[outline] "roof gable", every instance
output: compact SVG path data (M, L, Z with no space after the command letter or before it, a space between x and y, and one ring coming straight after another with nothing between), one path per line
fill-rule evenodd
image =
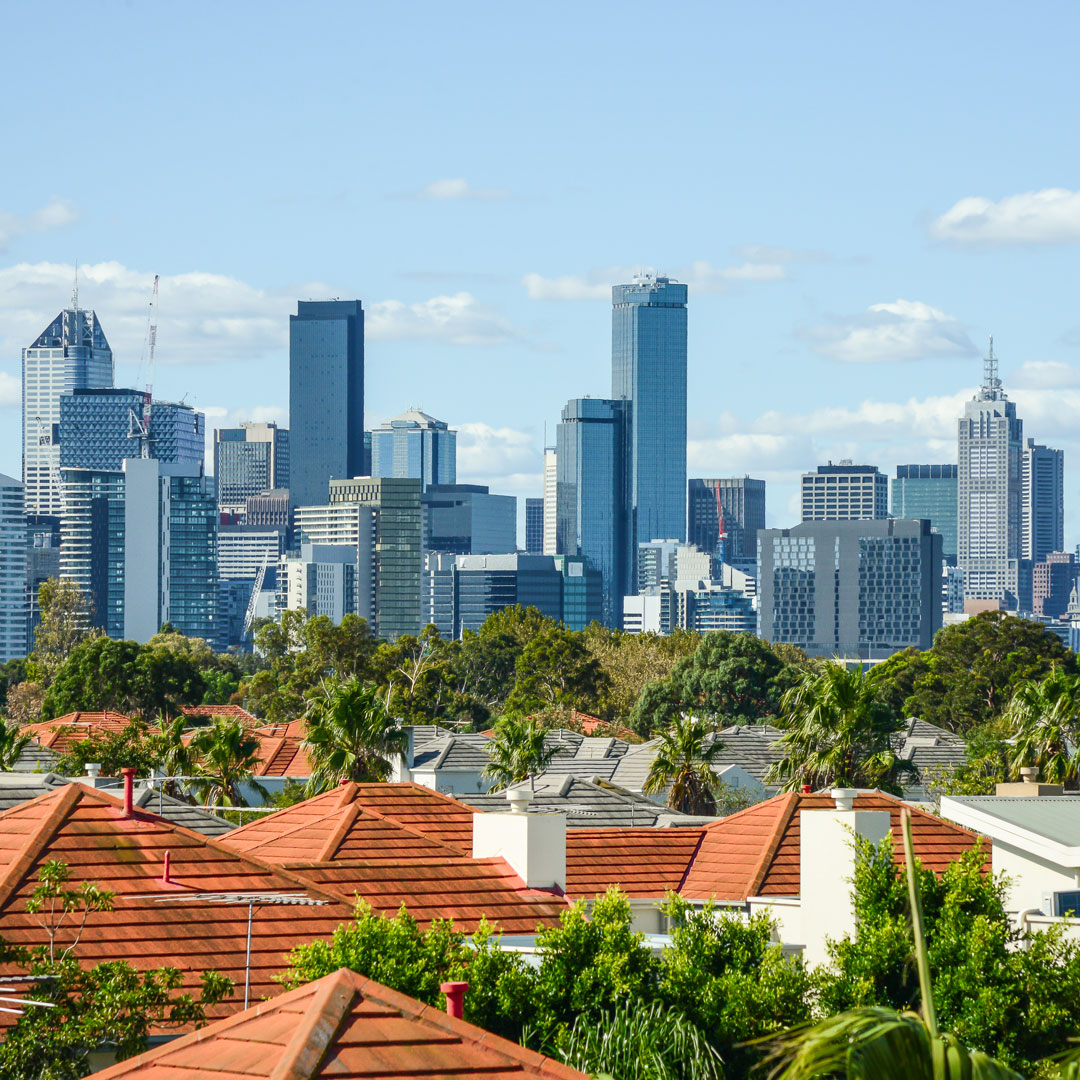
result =
M75 712L47 721L25 726L21 733L30 735L38 744L59 753L65 753L71 744L88 738L119 733L131 723L131 718L118 712L106 710L94 712Z

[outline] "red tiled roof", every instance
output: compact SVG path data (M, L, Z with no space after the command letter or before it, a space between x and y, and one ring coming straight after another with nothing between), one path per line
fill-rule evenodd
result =
M222 717L239 719L246 724L254 726L262 723L259 719L238 704L219 704L217 705L206 705L182 706L180 710L181 714L188 717L206 717L211 718Z
M573 899L590 899L617 884L629 898L662 898L668 889L678 890L703 834L701 828L629 828L567 829L567 892Z
M356 799L364 809L411 828L452 848L464 855L472 854L473 815L479 811L449 796L415 783L356 783Z
M257 729L253 732L259 739L259 755L260 765L255 771L255 776L278 777L311 777L312 767L305 749L298 738L291 736L267 736Z
M95 1074L95 1080L351 1080L379 1077L390 1080L418 1077L441 1080L485 1077L489 1080L521 1080L526 1077L546 1077L552 1080L587 1080L582 1073L344 969Z
M798 896L800 888L800 810L829 810L835 805L831 796L825 793L780 795L704 828L701 844L679 892L689 899L743 900L749 896ZM896 863L902 865L901 811L908 808L912 815L912 834L915 853L924 866L939 873L980 841L977 834L914 807L893 796L877 791L858 794L854 805L857 810L889 810Z
M252 923L251 993L255 999L278 992L272 977L286 967L285 956L294 946L329 936L339 924L352 920L352 900L281 868L271 866L237 852L212 839L137 808L132 819L124 819L120 802L103 792L71 783L0 814L0 937L12 944L27 946L46 944L45 931L24 909L43 863L58 858L69 865L73 886L88 880L116 893L115 911L91 913L75 953L82 963L95 964L109 960L126 960L141 970L170 964L183 972L185 990L197 988L201 971L213 969L231 977L236 985L231 1001L217 1007L217 1014L233 1011L243 998L247 907L194 901L158 902L153 897L224 891L303 892L329 902L324 906L265 906L257 910ZM165 851L171 852L170 883L161 881ZM66 943L66 931L60 930L59 943Z
M287 723L261 724L256 729L257 734L277 737L286 736L302 740L307 734L307 724L302 718Z
M118 712L105 710L92 712L73 712L52 720L24 726L21 733L29 735L42 746L52 749L58 753L65 753L72 743L86 739L120 732L131 722L131 718Z

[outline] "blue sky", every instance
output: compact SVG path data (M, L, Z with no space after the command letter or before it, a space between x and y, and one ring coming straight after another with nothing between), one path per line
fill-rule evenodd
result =
M287 317L299 297L360 297L368 311L366 399L370 424L416 404L459 428L459 478L522 496L539 493L543 423L551 430L567 397L610 392L610 283L650 266L690 283L690 476L750 474L768 479L770 524L793 524L797 474L831 458L850 457L891 469L898 462L955 461L956 416L979 381L987 334L993 332L1003 377L1031 436L1066 450L1066 543L1080 541L1080 501L1074 498L1080 447L1080 314L1075 301L1080 235L1079 69L1073 56L1080 15L1075 5L915 4L887 11L863 4L223 4L143 5L103 3L8 5L0 51L0 471L19 475L19 352L70 298L73 259L81 261L81 304L95 308L116 352L118 385L136 382L152 274L162 275L155 392L207 410L212 426L247 418L287 418Z

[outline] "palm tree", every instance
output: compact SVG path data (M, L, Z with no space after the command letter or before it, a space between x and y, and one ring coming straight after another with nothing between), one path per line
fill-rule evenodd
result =
M192 737L185 737L189 720L182 714L170 721L163 716L159 720L159 728L148 733L148 741L157 765L168 778L191 776L197 769L197 755L192 746ZM163 784L163 790L168 794L178 798L183 790L183 783L167 778Z
M797 791L802 785L846 787L876 787L899 794L903 778L917 778L917 770L911 762L897 758L890 739L901 726L888 707L877 699L877 689L860 667L847 668L837 663L829 663L819 672L809 672L783 695L777 726L787 730L775 743L783 752L783 758L771 765L765 783L780 783L783 791Z
M671 809L690 814L713 815L717 812L715 793L719 781L712 769L712 763L723 748L723 743L717 738L710 739L711 731L690 712L676 716L672 726L661 733L653 762L643 788L645 794L658 794L668 790L667 804Z
M826 1076L838 1080L1025 1080L1022 1076L990 1056L962 1045L953 1034L939 1032L922 921L921 901L915 869L910 812L905 809L902 816L906 869L916 961L922 1004L921 1015L878 1007L859 1008L842 1013L815 1024L802 1026L765 1041L769 1046L770 1080L817 1080Z
M310 706L307 715L307 736L302 743L312 766L312 774L308 783L309 794L320 792L344 780L357 781L385 780L390 774L392 759L406 752L409 736L389 715L376 689L354 677L331 684L321 697Z
M12 771L22 751L31 742L31 735L23 734L19 724L13 720L6 720L0 716L0 771Z
M1076 786L1080 769L1080 752L1076 747L1080 723L1080 680L1055 667L1043 680L1025 680L1017 686L1004 714L1005 727L1017 738L1010 762L1012 770L1035 766L1045 782Z
M240 784L250 784L265 797L268 792L253 778L259 763L260 740L237 719L217 717L211 727L199 731L191 740L189 745L199 776L191 784L203 805L243 806L247 805L240 791Z
M483 771L482 776L495 780L489 790L495 792L528 779L532 789L535 785L535 776L545 771L558 750L558 745L547 741L545 727L535 718L519 718L504 715L495 722L493 736L488 746L489 760Z

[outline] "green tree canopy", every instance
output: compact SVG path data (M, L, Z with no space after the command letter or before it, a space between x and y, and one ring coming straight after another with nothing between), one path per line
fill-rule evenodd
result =
M250 784L265 796L266 792L254 778L259 762L260 741L240 720L227 717L216 717L211 726L200 730L190 740L190 751L197 764L197 779L189 782L203 804L213 806L246 806L240 785Z
M1037 680L1025 680L1017 684L1004 714L1002 727L1016 739L1009 764L1014 777L1018 778L1019 768L1034 767L1039 769L1039 779L1076 788L1080 763L1080 678L1055 667L1048 676Z
M706 724L688 712L675 718L669 727L660 734L655 757L643 787L644 794L667 794L667 806L680 812L698 815L714 815L717 811L715 791L719 781L711 765L723 748L723 744Z
M93 605L75 581L50 578L38 587L38 600L40 619L34 634L34 647L28 659L27 674L30 679L47 688L61 666L79 643L91 637L99 636L101 631L93 626Z

